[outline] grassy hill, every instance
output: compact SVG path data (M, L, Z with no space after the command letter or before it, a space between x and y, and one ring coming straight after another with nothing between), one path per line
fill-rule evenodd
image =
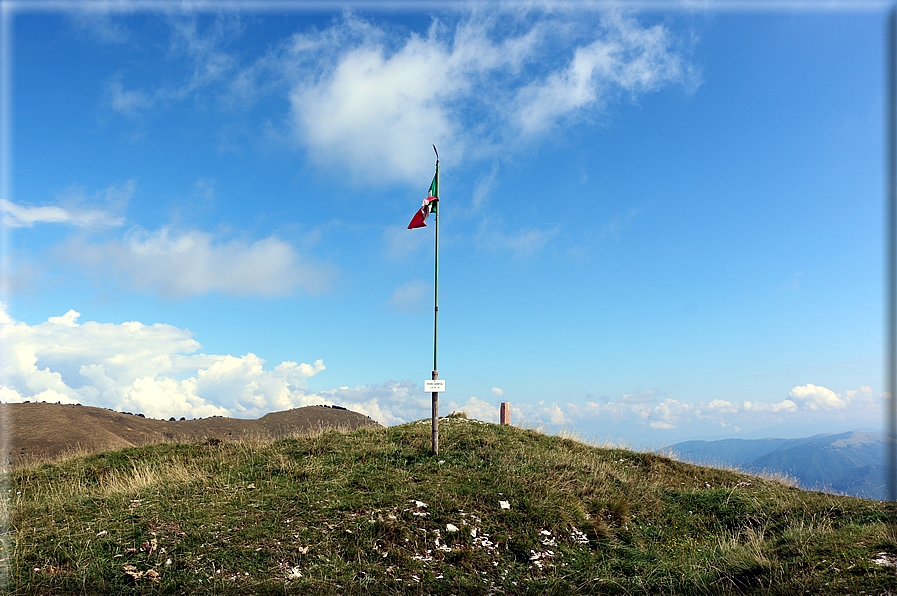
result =
M429 420L390 428L363 428L347 433L331 431L276 441L169 443L95 454L51 464L19 468L6 475L10 526L2 547L8 594L587 594L880 594L897 584L895 568L880 564L897 560L893 504L805 491L771 480L678 462L653 454L590 446L573 440L460 418L445 418L441 426L442 454L431 457Z
M193 442L211 437L223 440L234 440L250 438L277 438L301 432L334 427L353 429L363 426L381 427L378 423L361 414L343 409L317 406L300 408L268 414L258 419L237 419L218 416L191 420L155 420L137 414L123 413L101 408L78 405L37 402L28 403L0 404L0 419L3 423L3 435L6 440L5 458L0 463L14 466L50 459L77 452L85 453L106 451L163 442Z

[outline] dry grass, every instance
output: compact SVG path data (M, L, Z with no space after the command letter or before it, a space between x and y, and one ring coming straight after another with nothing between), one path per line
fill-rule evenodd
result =
M166 444L93 455L11 472L10 514L15 531L8 536L9 594L24 594L109 593L243 594L248 593L422 593L671 594L880 593L893 577L870 561L878 552L895 548L887 524L894 512L886 504L800 491L776 482L724 470L690 465L651 453L587 445L580 441L456 417L443 419L440 457L430 455L429 420L387 429L362 429L347 433L318 431L282 440L203 441L188 445Z

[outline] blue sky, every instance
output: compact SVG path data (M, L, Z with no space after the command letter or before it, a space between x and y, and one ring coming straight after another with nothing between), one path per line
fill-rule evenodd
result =
M342 404L390 425L429 416L429 399L422 387L432 368L433 228L406 230L434 175L433 143L440 154L439 372L448 383L440 408L495 422L501 401L512 402L514 422L652 446L711 436L786 436L881 427L883 278L883 44L885 5L846 10L793 10L783 3L760 12L717 5L687 11L672 3L639 10L510 4L307 5L291 3L187 9L178 4L5 4L4 79L2 401L74 402L161 417L250 416L311 404Z

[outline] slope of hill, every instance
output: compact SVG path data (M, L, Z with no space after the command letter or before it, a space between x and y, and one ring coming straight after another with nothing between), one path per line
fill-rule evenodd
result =
M670 449L682 460L697 464L737 466L750 473L783 473L793 478L805 489L833 491L854 496L883 500L887 498L885 484L885 435L881 433L863 432L838 433L795 439L762 439L754 440L730 439L715 441L691 441L675 444Z
M881 594L894 586L897 549L892 527L896 515L893 504L804 491L772 481L723 470L693 466L648 453L596 447L531 431L455 418L442 419L440 456L431 455L429 421L346 433L330 432L267 443L205 442L183 445L169 443L96 454L8 473L10 525L17 533L6 537L0 563L5 563L8 594L391 594Z
M50 458L77 451L90 453L118 449L168 441L192 442L208 438L229 439L233 440L252 437L275 438L322 428L343 427L347 429L380 425L366 416L343 409L318 406L313 406L266 414L260 419L248 420L220 417L175 421L149 419L141 416L88 406L39 402L29 403L0 404L0 416L6 441L5 456L0 464L13 465Z

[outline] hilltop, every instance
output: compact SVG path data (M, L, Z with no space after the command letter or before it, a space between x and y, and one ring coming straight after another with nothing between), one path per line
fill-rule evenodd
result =
M311 406L268 414L258 419L238 419L219 416L189 420L158 420L145 417L141 414L123 413L101 408L81 405L36 402L0 404L0 419L4 424L6 443L5 464L14 466L77 452L87 453L107 451L169 441L188 443L209 438L224 440L235 440L255 437L271 439L326 428L342 428L350 430L365 426L381 427L378 423L364 415L338 407Z
M22 467L8 473L10 524L16 531L4 541L10 594L690 594L881 594L895 585L897 556L893 504L805 491L770 479L683 463L656 454L587 445L575 440L461 418L441 419L442 454L431 456L429 420L388 428L363 428L347 433L331 431L274 441L167 443L89 455L35 467Z

